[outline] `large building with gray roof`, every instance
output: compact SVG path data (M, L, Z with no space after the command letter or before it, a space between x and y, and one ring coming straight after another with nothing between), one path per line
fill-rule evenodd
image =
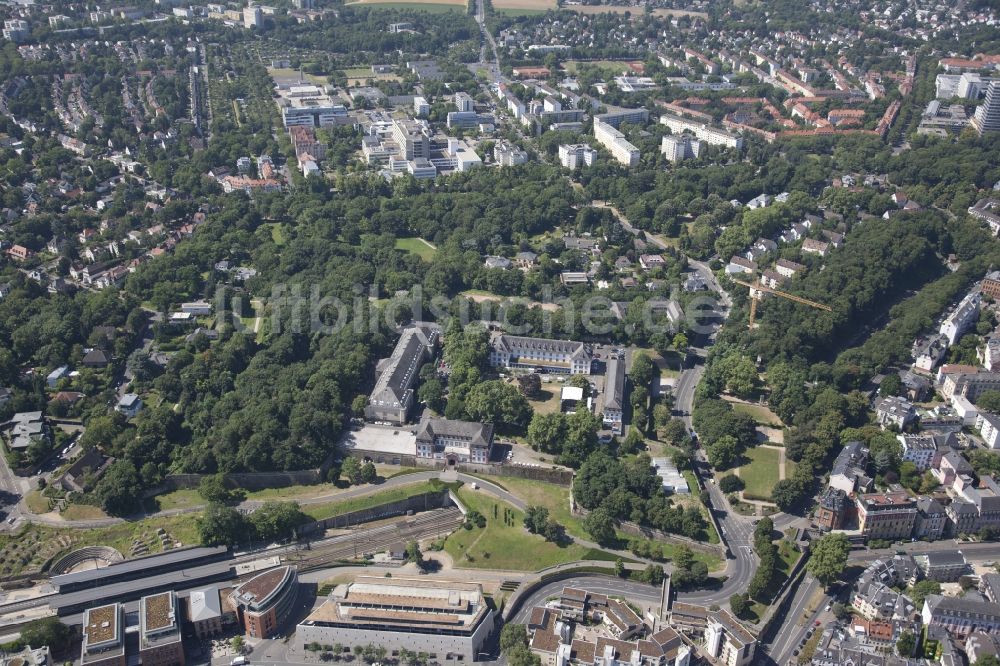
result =
M421 424L416 436L416 457L444 461L452 465L456 463L485 463L489 461L492 449L494 429L492 424L444 419L428 419Z
M625 382L626 378L625 361L617 358L612 358L607 363L605 377L604 402L602 413L603 423L615 434L621 434L623 430L623 425L625 402Z
M365 411L366 418L371 421L391 423L401 425L408 421L411 409L415 401L416 384L421 366L435 355L441 331L436 324L418 323L404 329L390 357L380 360L377 367L378 376Z
M515 336L498 333L491 338L490 362L494 367L531 369L540 368L548 372L559 374L582 374L589 375L591 371L592 354L589 348L581 342Z

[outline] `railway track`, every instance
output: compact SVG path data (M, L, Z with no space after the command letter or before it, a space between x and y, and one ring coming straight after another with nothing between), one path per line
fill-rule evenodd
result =
M305 549L301 548L287 554L287 563L296 564L301 571L317 568L338 561L359 559L365 555L383 551L395 543L421 540L450 533L463 523L463 514L456 508L447 508L434 510L398 520L395 523L313 542Z

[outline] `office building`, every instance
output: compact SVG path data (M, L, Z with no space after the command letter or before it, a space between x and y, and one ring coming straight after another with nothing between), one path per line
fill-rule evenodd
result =
M493 367L532 369L539 368L543 371L558 374L582 374L589 375L591 371L592 354L590 349L581 342L514 336L496 333L491 339L490 362Z
M585 144L562 144L558 148L560 163L563 167L574 170L583 166L592 166L597 151Z
M416 457L421 458L446 461L449 466L458 463L484 463L489 462L493 444L494 430L492 424L488 424L436 418L423 421L416 435Z
M236 622L236 616L228 597L223 598L218 588L213 586L192 591L187 599L187 621L191 623L195 635L200 639L206 639L220 634L225 627Z
M84 613L82 633L81 662L84 666L126 666L123 611L119 602L106 605L87 609Z
M434 324L419 323L404 329L390 357L379 361L376 369L378 376L365 411L367 420L397 424L406 423L415 398L415 386L421 366L435 355L441 330Z
M1000 81L992 81L987 88L984 101L976 110L972 124L981 137L984 133L1000 131Z
M139 613L140 626L139 637L139 656L143 666L183 666L185 659L175 594L171 591L142 597Z
M299 589L296 569L291 566L285 566L261 573L236 587L232 593L231 598L240 622L244 628L247 636L251 638L264 639L272 637L296 605Z
M705 632L705 650L720 663L730 666L746 666L752 663L755 655L757 639L726 610L719 610L708 617Z
M701 142L697 141L686 135L676 136L671 135L662 137L661 144L661 151L669 161L675 162L698 157L701 150Z
M295 126L316 127L333 126L346 123L349 117L345 106L334 102L332 98L320 87L312 85L297 85L285 90L279 90L279 105L282 111L283 127L288 128Z
M660 123L666 125L674 134L691 133L698 139L712 145L718 145L730 148L742 149L743 143L742 137L720 129L711 127L708 124L664 113L660 118Z
M430 142L429 131L425 123L417 121L393 119L391 130L392 138L399 148L399 154L402 159L409 161L419 158L430 159Z
M620 163L627 167L633 167L638 165L640 157L639 150L625 138L623 134L612 126L595 118L594 123L594 135L597 141L607 148L614 158Z
M912 534L917 515L916 501L904 492L894 492L892 493L876 493L859 495L856 500L856 506L861 534L867 539L889 540L908 539Z
M381 578L360 576L353 583L337 585L327 600L297 626L296 637L302 643L340 644L348 647L378 645L390 651L407 650L426 654L429 660L446 663L454 659L469 662L476 661L493 631L495 624L493 612L485 600L480 584L398 578Z

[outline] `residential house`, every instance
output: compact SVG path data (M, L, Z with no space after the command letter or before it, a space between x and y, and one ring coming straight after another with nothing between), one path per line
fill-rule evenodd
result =
M828 254L829 243L809 238L805 238L802 243L802 253L815 254L824 257Z
M828 486L839 490L849 496L853 496L856 492L865 493L870 491L874 481L866 473L869 452L860 441L853 441L847 443L841 450L834 462L829 481Z
M916 413L912 404L908 401L900 397L894 396L888 396L879 399L874 406L877 420L883 428L891 426L895 426L902 429L911 423L916 420Z
M915 521L913 534L914 538L932 541L941 539L944 535L948 521L946 512L939 502L934 499L926 497L920 497L917 501L917 516Z
M925 598L921 616L924 625L930 627L938 626L943 628L956 638L963 638L974 632L979 632L989 635L1000 635L1000 604L968 598L961 598L931 595Z
M137 395L132 393L126 393L120 397L116 406L116 411L122 413L125 417L130 419L135 417L141 412L143 405L141 398Z
M914 558L923 575L926 579L938 582L956 582L969 571L969 566L962 552L958 551L935 551L917 555Z
M730 260L725 269L726 274L730 275L743 274L753 274L757 271L758 265L754 262L739 256L733 256Z
M806 271L806 266L784 259L778 259L775 264L775 270L784 277L791 278L800 273Z
M916 501L904 492L859 494L856 501L860 532L867 539L886 540L909 539L912 534L917 514Z
M495 256L487 256L484 262L484 267L488 269L492 269L507 270L511 268L512 262L505 257Z

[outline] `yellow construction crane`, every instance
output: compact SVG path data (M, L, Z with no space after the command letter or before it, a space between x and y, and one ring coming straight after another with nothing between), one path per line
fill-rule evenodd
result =
M754 326L757 304L763 297L764 293L772 294L795 302L826 311L831 312L832 308L826 305L813 301L785 292L771 288L762 284L759 278L753 283L731 278L734 283L750 288L750 294L751 304L749 318L749 328L752 330Z

